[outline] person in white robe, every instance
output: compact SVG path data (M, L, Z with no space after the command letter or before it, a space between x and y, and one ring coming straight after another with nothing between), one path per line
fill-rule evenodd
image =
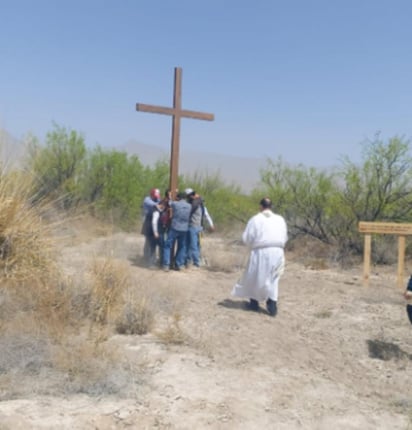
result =
M287 229L287 225L284 218L280 214L275 214L272 210L272 201L268 198L263 198L260 202L260 212L250 219L242 235L242 240L250 249L250 253L247 265L242 276L231 292L234 297L246 297L250 299L249 307L253 310L259 311L259 301L266 301L266 307L270 315L275 316L277 313L278 292L279 280L284 271L285 263L284 248L288 238Z

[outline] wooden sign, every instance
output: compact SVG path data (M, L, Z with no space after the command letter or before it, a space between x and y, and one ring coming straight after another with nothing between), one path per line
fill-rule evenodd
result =
M412 223L404 223L382 222L359 222L359 232L369 234L385 234L408 235L412 235Z
M370 271L371 249L371 234L390 234L398 236L398 255L397 278L397 284L399 288L404 288L404 271L405 249L405 236L412 234L412 223L375 222L359 222L358 231L365 234L364 245L364 262L363 281L365 285L368 285Z

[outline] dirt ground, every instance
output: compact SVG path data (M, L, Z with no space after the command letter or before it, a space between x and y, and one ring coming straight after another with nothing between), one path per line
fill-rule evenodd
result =
M0 429L77 429L81 430L138 429L254 429L381 430L412 429L412 327L407 318L402 293L396 286L396 267L374 268L369 287L362 286L362 266L348 270L330 269L316 270L306 266L292 253L286 253L287 266L279 288L279 314L274 318L269 316L263 308L259 313L248 311L243 300L230 298L231 289L241 273L240 267L231 271L218 270L211 265L179 272L153 271L136 264L136 255L141 254L143 244L140 235L117 233L111 236L83 241L79 237L62 250L62 261L74 274L85 259L103 249L109 249L112 255L127 262L137 282L148 279L155 290L160 285L175 289L182 299L181 327L188 340L180 344L167 344L152 334L131 336L114 334L107 340L133 361L146 363L144 375L132 395L91 396L80 394L60 397L37 395L0 402ZM205 238L209 255L222 242L216 235ZM241 255L241 247L234 246L226 251Z

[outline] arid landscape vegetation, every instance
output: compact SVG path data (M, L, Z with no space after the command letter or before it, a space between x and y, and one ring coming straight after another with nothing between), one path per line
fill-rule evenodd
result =
M0 2L0 430L412 430L412 206L411 1L161 1L90 1L17 0Z
M396 285L396 242L393 237L374 237L372 272L368 288L362 284L362 237L356 230L356 216L372 220L371 213L407 221L408 211L401 219L401 210L410 194L397 195L394 191L407 185L407 176L399 177L390 154L402 155L402 142L376 146L379 151L387 149L379 160L390 160L390 197L383 201L362 186L364 180L380 185L383 178L369 165L359 170L349 163L347 185L339 199L330 177L322 172L276 164L263 175L262 188L248 195L219 182L219 178L181 178L199 186L216 221L217 230L202 237L203 266L177 272L148 269L143 263L143 237L140 233L140 203L150 181L163 181L164 165L147 168L125 154L98 150L77 171L69 161L83 149L77 135L57 127L51 134L47 146L34 145L27 166L13 169L4 165L0 183L0 429L199 429L412 429L412 401L410 390L412 363L411 327L406 314L403 290ZM240 240L245 220L256 211L255 197L269 194L287 219L291 237L286 250L287 267L280 283L279 314L273 319L262 306L260 312L249 311L244 300L234 299L230 294L246 263L248 252ZM142 174L135 201L124 191L131 172ZM411 269L410 251L407 246L406 269ZM369 195L367 204L360 198Z
M166 273L141 267L140 258L143 241L138 234L107 231L84 219L59 225L57 271L58 283L31 291L18 292L3 285L1 298L0 429L102 429L125 428L148 429L246 429L265 428L288 429L408 429L412 427L412 402L410 391L412 360L411 327L407 318L402 293L396 286L395 267L375 267L369 288L362 286L360 266L345 270L314 263L305 252L287 251L287 269L281 283L278 316L272 319L263 309L258 313L246 311L245 302L230 297L231 288L239 276L246 257L245 248L227 238L209 235L203 242L203 251L208 263L199 270Z

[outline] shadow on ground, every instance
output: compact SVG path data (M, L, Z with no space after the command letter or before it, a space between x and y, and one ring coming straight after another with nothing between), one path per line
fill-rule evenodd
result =
M388 361L393 359L398 360L403 359L407 359L412 360L412 355L404 351L397 345L393 343L386 342L379 340L371 340L367 340L367 341L370 358L374 358L379 359L384 361Z

